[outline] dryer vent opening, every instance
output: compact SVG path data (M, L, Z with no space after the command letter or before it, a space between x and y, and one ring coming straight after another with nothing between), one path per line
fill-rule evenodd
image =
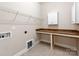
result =
M31 41L27 42L28 47L27 45L27 47L28 49L32 47L33 42Z

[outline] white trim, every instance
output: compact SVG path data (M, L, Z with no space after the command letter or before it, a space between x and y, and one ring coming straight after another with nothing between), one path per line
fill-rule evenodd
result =
M20 56L29 50L29 49L26 48L22 50L15 54L14 56Z
M20 51L13 56L20 56L27 52L28 51L40 42L38 41L29 49L26 48Z
M57 45L62 47L69 48L75 51L77 51L76 47L74 47L67 45L59 43L56 43L55 41L54 45Z
M40 41L37 41L33 46L33 47L40 43Z

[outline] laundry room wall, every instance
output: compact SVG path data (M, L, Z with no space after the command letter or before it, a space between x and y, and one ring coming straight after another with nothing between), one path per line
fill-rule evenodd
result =
M43 19L42 23L42 27L45 28L50 28L63 29L74 29L78 30L76 29L74 24L72 24L72 7L74 3L72 2L44 2L42 3L41 4L41 18ZM57 36L55 37L56 41L55 39L55 44L60 46L70 48L74 50L76 50L76 40L74 38L70 38ZM48 13L56 11L58 12L58 24L56 25L50 25L52 26L48 25ZM44 40L45 39L47 39L47 36L44 36ZM78 29L78 26L77 27ZM48 39L48 40L49 40L50 39ZM46 37L46 38L45 38L45 37Z
M0 34L2 32L6 33L4 32L11 32L12 37L3 39L0 39L0 57L2 55L6 55L4 56L9 55L13 55L20 51L21 51L21 50L26 48L26 41L31 40L29 39L34 39L34 43L38 42L37 37L36 39L36 34L35 30L36 28L40 28L41 24L40 26L41 22L40 15L40 4L36 2L24 2L26 3L22 2L0 2ZM27 34L24 33L24 31L27 31Z

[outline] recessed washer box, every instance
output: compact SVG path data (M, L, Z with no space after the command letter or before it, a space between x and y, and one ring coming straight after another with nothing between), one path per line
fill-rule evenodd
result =
M0 32L0 39L5 39L13 37L12 36L12 32Z

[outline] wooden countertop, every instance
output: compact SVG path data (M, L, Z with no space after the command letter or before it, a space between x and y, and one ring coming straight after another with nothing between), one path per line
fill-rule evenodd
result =
M67 36L68 35L72 36L73 37L78 37L79 39L79 31L78 30L68 29L52 29L44 28L40 28L35 30L38 32L42 32L47 33L53 33L58 35L62 34L61 35L63 34Z

